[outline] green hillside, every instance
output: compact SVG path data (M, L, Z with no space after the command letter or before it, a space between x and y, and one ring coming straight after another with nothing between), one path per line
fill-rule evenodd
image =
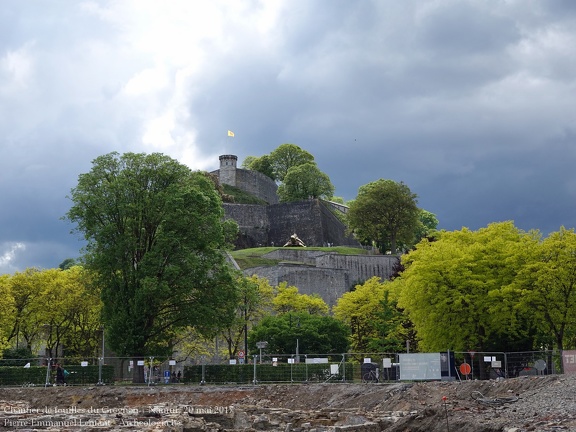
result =
M249 268L261 266L274 266L281 262L285 262L285 260L276 260L265 258L262 256L279 248L275 247L262 247L260 248L255 248L232 251L230 253L242 270ZM308 247L304 250L313 251L320 251L350 255L358 255L367 254L367 251L363 249L351 247L340 246L338 247ZM288 249L302 249L300 248L285 248Z

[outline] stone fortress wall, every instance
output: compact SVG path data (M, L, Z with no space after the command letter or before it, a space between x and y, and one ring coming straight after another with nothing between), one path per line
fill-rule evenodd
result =
M315 199L304 201L271 205L224 204L225 217L234 220L239 225L240 236L236 244L237 248L247 248L263 246L282 246L289 240L291 235L296 234L308 246L325 246L329 243L333 245L359 247L360 245L356 239L346 233L346 228L338 218L328 209L328 204L320 200Z
M315 251L310 251L303 248L298 250L290 249L278 249L265 255L264 258L279 259L289 261L273 267L257 267L243 270L247 276L256 275L267 278L273 287L285 281L289 286L296 286L301 294L318 294L331 308L343 294L352 290L356 284L360 284L373 277L378 277L382 280L387 280L394 273L394 269L399 260L398 256L388 255L345 255Z

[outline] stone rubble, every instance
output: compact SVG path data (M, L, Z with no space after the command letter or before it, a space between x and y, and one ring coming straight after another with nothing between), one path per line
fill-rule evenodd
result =
M184 386L149 387L31 388L0 388L0 430L39 431L85 431L210 432L214 431L351 432L388 431L393 432L433 432L447 431L487 432L576 431L576 377L567 375L527 377L495 381L433 382L370 384L261 385L248 387Z

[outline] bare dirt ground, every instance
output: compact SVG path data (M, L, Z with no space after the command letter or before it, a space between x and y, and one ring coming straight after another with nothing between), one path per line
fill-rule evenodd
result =
M379 384L305 384L232 387L174 385L149 387L123 387L119 386L0 388L0 430L78 430L95 431L130 430L163 431L236 431L269 430L290 432L349 431L433 432L437 431L504 432L539 431L576 431L576 376L558 375L543 377L524 377L497 381L430 382Z

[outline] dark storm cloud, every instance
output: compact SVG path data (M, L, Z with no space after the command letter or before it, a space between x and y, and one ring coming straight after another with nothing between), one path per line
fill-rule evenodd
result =
M576 182L573 175L576 101L572 98L576 73L576 6L569 0L455 1L299 1L206 2L201 5L183 1L159 4L151 0L57 2L46 8L38 3L10 0L0 13L0 272L35 266L55 266L68 257L76 257L82 244L61 218L71 205L66 198L80 173L88 171L93 158L111 151L162 151L196 169L217 169L219 153L262 156L288 141L312 152L319 166L333 181L338 196L353 200L360 186L380 178L404 181L419 197L420 206L438 215L441 229L479 228L493 222L512 219L522 229L540 229L545 233L574 225ZM234 139L226 138L226 129L235 131Z

